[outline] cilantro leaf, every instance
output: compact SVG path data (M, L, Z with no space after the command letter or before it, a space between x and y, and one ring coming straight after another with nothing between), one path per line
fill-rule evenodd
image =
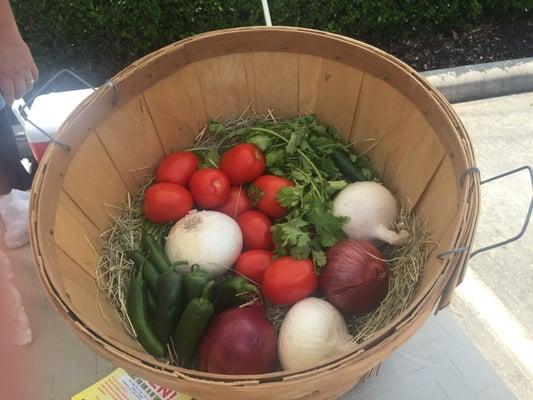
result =
M328 130L326 126L316 124L312 127L313 129L313 133L314 133L319 136L330 136L330 132Z
M342 228L343 224L347 218L335 216L331 213L330 209L323 204L314 204L308 215L309 222L314 225L321 245L325 247L331 247L340 239L347 238Z
M310 137L309 142L312 147L321 148L325 148L323 147L334 145L335 141L328 137L320 136L314 136L314 135Z
M272 139L271 137L266 135L267 134L257 134L251 136L247 138L246 142L257 146L263 152L270 148L272 144Z
M337 167L332 159L328 157L322 157L317 160L317 165L320 170L325 174L330 176L333 177L337 176L339 173L339 171Z
M363 176L366 180L374 180L374 175L371 169L369 168L362 168L361 172Z
M281 177L285 176L284 170L282 168L278 167L270 167L269 170L272 175L281 176Z
M296 130L291 133L289 141L286 147L286 151L288 155L294 154L296 150L301 144L303 139L304 133L305 132L301 129L297 130Z
M220 155L216 149L213 149L201 155L201 159L200 168L218 168L218 166L220 159Z
M328 181L325 190L328 196L332 198L337 192L345 188L348 184L345 180L334 180L332 181Z
M285 164L286 160L286 153L284 149L279 149L270 151L265 155L267 169L268 168L271 168L277 166L282 166Z
M308 245L305 245L301 246L297 246L291 247L290 252L291 257L295 258L296 259L304 259L308 258L312 251L310 246Z
M312 251L312 257L315 267L318 271L316 272L320 272L324 266L325 266L327 261L325 252L321 250L317 251Z
M310 180L309 176L307 175L302 171L298 169L296 169L291 172L291 177L294 181L305 184L306 183Z
M337 191L344 189L348 184L345 180L335 180L333 181L329 181L328 184L328 188L332 190Z
M216 135L222 134L225 132L225 128L223 123L216 121L210 120L207 125L208 130L212 133Z
M296 207L300 201L300 195L295 188L291 187L283 187L277 192L276 197L281 206L286 207Z
M305 229L309 223L298 217L290 220L284 223L278 223L272 227L272 237L277 249L283 249L281 254L290 254L296 258L306 258L311 252L309 232Z

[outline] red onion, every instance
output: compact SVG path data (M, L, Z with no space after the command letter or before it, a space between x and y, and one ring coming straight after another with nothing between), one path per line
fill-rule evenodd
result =
M198 367L201 371L224 374L259 374L271 372L276 361L277 345L277 339L274 329L265 318L263 308L260 304L244 308L234 308L221 313L212 320L202 337L198 350L197 357Z
M387 295L389 282L389 270L382 254L376 247L369 242L357 240L344 240L336 244L327 251L327 264L319 278L319 285L330 303L342 311L363 314L377 308Z

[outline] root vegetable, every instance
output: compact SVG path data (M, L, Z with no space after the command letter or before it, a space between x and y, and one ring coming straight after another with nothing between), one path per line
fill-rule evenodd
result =
M366 313L378 307L387 294L389 283L389 270L381 252L369 242L352 240L344 240L336 244L328 250L326 266L319 277L319 285L330 302L341 311L362 314Z
M166 254L171 262L186 261L191 265L197 264L203 269L209 272L212 277L218 277L228 270L237 259L242 249L242 233L235 220L225 214L214 211L191 212L175 224L169 233L165 247Z
M281 364L284 369L299 370L315 366L327 358L343 352L352 340L341 313L327 301L311 297L300 301L291 307L282 323L278 340L278 353Z
M271 372L276 360L276 335L274 330L265 318L263 308L260 304L245 308L233 308L224 312L213 319L204 334L198 349L197 359L199 369L207 372L225 374L259 374Z
M350 239L385 242L394 245L402 245L406 243L409 237L408 231L402 230L399 234L390 229L398 213L396 202L394 197L390 191L381 184L374 182L357 182L349 185L340 192L337 195L333 202L333 215L345 217L350 219L343 225L343 229Z

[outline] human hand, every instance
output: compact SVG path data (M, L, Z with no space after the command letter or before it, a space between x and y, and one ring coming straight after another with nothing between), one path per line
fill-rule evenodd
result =
M32 89L34 82L37 81L39 74L38 69L33 60L30 50L17 31L9 28L0 29L0 91L7 105L11 105L15 99L19 99Z

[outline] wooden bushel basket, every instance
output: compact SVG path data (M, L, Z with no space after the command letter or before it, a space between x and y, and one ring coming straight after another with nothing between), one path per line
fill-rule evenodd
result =
M419 329L430 313L447 305L455 287L462 277L469 250L437 257L448 249L470 247L477 221L479 200L479 180L478 175L462 173L475 165L470 141L461 123L445 99L412 69L393 57L371 46L345 37L307 29L253 27L212 32L185 39L153 53L134 63L101 87L72 113L56 138L65 145L51 145L39 168L32 191L31 220L32 246L40 277L53 304L77 335L98 353L125 369L150 381L204 399L334 399L348 391ZM377 141L369 153L374 162L375 170L393 192L427 219L435 243L410 308L385 328L363 343L306 371L286 371L254 376L234 376L211 374L178 368L159 362L147 354L128 336L104 297L97 295L95 268L99 255L99 234L110 227L110 215L118 211L112 206L122 204L145 182L147 174L165 154L190 147L209 118L239 116L251 104L248 112L266 113L270 109L285 118L312 111L323 123L336 127L345 141L364 151L369 145L369 140Z

